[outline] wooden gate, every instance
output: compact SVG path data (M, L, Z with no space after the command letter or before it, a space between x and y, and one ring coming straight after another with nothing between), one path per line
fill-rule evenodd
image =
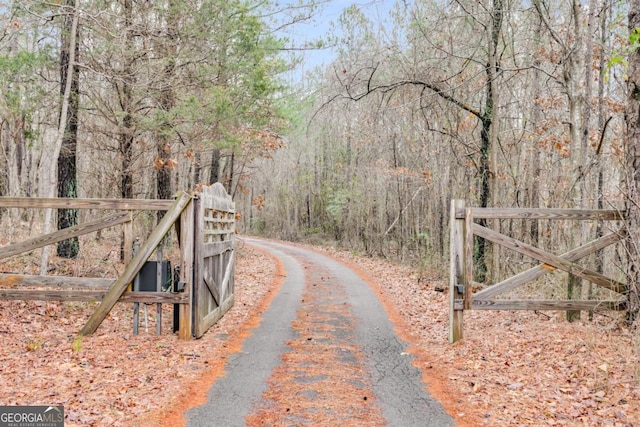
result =
M195 218L194 279L192 308L193 318L193 331L194 337L199 338L233 306L234 300L234 271L235 251L234 246L235 224L235 204L219 182L212 186L204 188L195 201Z
M464 201L454 199L451 206L450 265L450 342L455 342L463 337L463 310L623 310L626 306L627 285L577 264L579 260L622 240L625 234L623 229L603 236L560 255L556 255L475 223L475 219L519 219L538 220L545 219L568 220L595 220L618 221L623 220L620 212L613 210L539 209L465 208ZM496 299L495 297L545 275L557 269L563 271L620 294L620 298L615 300L532 300ZM476 235L493 243L535 259L539 264L527 270L473 293L473 288L480 285L474 281L473 262L474 239Z
M101 301L82 329L79 335L89 335L95 332L117 302L140 303L167 303L179 305L179 338L185 340L202 336L234 303L234 263L235 205L220 183L202 187L200 192L189 194L180 191L173 200L50 199L0 197L0 208L54 208L134 210L162 210L166 213L135 254L131 253L132 241L131 212L122 212L66 229L0 248L0 259L29 251L73 237L121 224L124 226L126 264L123 272L117 279L35 276L0 274L0 300L16 300ZM132 292L127 289L174 225L177 229L180 250L178 290L169 292ZM50 289L12 289L16 286L44 286Z

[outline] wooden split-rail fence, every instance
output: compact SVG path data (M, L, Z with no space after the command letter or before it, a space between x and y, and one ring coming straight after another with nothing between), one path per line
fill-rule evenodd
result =
M453 200L451 205L450 220L450 280L449 295L450 331L449 338L452 343L463 337L463 315L465 310L565 310L569 311L622 310L626 308L627 285L583 266L579 265L578 261L624 239L625 233L623 227L560 255L555 254L513 238L476 223L480 219L488 220L495 219L618 221L623 219L621 213L615 210L543 209L510 208L484 208L466 207L463 200ZM522 299L498 299L497 296L522 286L555 270L563 271L619 294L619 298L611 300L544 300ZM493 285L480 284L474 281L474 245L475 235L490 242L536 260L539 264ZM475 293L473 289L481 289Z
M126 267L117 279L10 274L0 274L0 300L101 301L82 329L79 335L89 335L95 332L116 303L168 303L178 305L179 316L178 335L183 340L200 337L234 304L235 218L235 205L221 184L217 183L192 194L181 192L176 195L175 200L40 198L22 198L0 197L0 208L116 210L120 212L65 229L0 248L0 259L30 251L106 228L123 225ZM176 229L180 251L178 286L179 292L130 291L131 285L145 264L174 225ZM133 254L132 212L143 210L165 211L163 218ZM32 285L39 289L25 289Z

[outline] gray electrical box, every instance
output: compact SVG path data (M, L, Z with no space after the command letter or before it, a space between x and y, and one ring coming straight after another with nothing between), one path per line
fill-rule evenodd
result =
M139 281L139 287L138 291L154 292L158 290L156 282L157 276L157 269L158 261L146 261L138 275ZM161 266L161 291L165 291L171 287L172 283L171 265L169 261L162 261Z

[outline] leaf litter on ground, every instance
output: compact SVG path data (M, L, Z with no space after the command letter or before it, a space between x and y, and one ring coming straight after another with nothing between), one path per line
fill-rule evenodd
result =
M626 327L617 315L596 315L594 321L565 322L562 312L500 311L472 311L464 314L464 340L448 344L448 286L442 272L433 272L434 279L423 280L412 267L329 248L308 247L350 264L372 284L422 372L427 388L461 426L640 426L640 360L639 355L640 333ZM235 305L202 339L187 342L178 340L172 332L171 305L164 308L163 335L155 337L155 305L148 308L149 327L136 336L132 334L132 309L130 304L118 304L93 336L78 338L77 334L95 308L95 303L0 301L0 405L65 405L66 426L117 426L168 425L183 422L182 412L206 398L206 378L214 380L229 353L238 350L238 343L258 317L275 290L274 281L281 272L270 256L245 244L239 239L239 255L237 259Z

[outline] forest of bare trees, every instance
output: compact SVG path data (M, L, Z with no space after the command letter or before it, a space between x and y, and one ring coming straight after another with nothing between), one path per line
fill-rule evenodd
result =
M410 260L446 272L450 200L463 198L469 206L581 208L627 210L635 196L629 189L630 153L625 112L630 95L628 88L638 37L630 21L633 2L609 0L568 1L466 0L376 3L381 22L356 5L346 8L326 35L319 34L314 48L333 49L332 61L298 79L289 76L300 63L295 51L309 49L287 38L283 29L310 18L324 4L205 0L44 2L25 0L0 3L0 196L170 198L177 191L220 180L235 199L241 215L240 231L287 239L328 242L374 255ZM489 225L519 239L561 252L622 225L504 220ZM475 254L479 279L499 277L532 262L477 242ZM627 273L626 249L619 246L589 260L597 269L618 277ZM61 212L45 223L64 228L78 220L76 212ZM78 243L69 242L58 254L73 257ZM32 220L8 217L3 211L3 221Z
M460 0L447 2L400 2L391 9L385 25L380 25L354 6L341 15L336 32L338 56L331 64L310 76L309 107L299 119L298 133L287 136L286 149L278 151L273 160L261 160L257 179L251 181L252 208L246 199L244 223L252 230L294 239L314 237L327 238L368 253L417 260L442 267L447 261L448 208L451 199L463 199L471 206L626 209L625 116L628 39L626 2L607 1L525 2L505 0L481 1ZM555 221L502 222L492 225L522 240L560 251L585 242L618 224L565 224ZM479 268L485 263L491 275L513 272L529 260L505 258L508 254L485 258L481 241L475 249ZM624 248L619 248L606 255L611 274L624 274ZM603 268L602 257L591 261Z

